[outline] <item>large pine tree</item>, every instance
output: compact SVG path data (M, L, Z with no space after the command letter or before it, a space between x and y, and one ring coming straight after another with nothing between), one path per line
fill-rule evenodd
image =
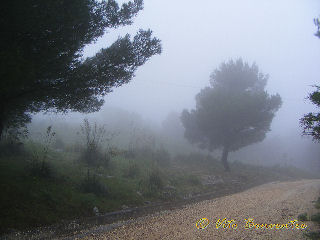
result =
M0 57L0 137L4 128L15 127L23 125L30 120L30 113L48 110L52 110L60 112L72 111L89 112L96 111L103 105L103 96L108 93L114 88L129 82L132 78L136 69L143 64L153 55L161 52L160 40L153 38L150 30L141 30L132 38L128 35L116 41L108 47L101 49L94 57L82 59L82 51L85 46L94 42L108 30L132 23L132 19L143 7L143 0L136 0L120 5L114 0L27 0L12 0L1 3L1 9L0 26L2 31Z
M239 59L236 61L231 61L221 64L220 68L214 71L211 76L210 82L211 86L205 88L198 93L196 97L196 108L190 111L184 110L181 117L182 122L185 128L185 137L192 143L198 144L199 147L211 150L222 148L222 162L226 171L230 170L227 159L229 151L235 151L256 142L262 141L270 129L270 125L275 113L279 108L281 104L281 99L279 95L269 95L264 89L267 82L268 76L261 73L255 63L251 66Z

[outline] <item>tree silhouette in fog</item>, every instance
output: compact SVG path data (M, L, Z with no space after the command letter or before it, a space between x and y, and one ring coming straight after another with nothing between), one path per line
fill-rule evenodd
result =
M314 141L319 142L320 142L320 113L312 113L310 112L300 119L300 123L303 128L303 135L306 135L311 136ZM314 85L316 86L314 86L317 90L309 94L308 99L319 108L320 106L320 86ZM320 38L320 20L318 19L314 19L314 22L318 29L315 35Z
M192 143L196 143L199 147L213 151L211 150L222 148L223 151L221 160L226 171L230 170L227 158L230 151L235 151L256 142L262 141L270 129L270 125L275 114L281 105L281 99L279 95L269 95L264 89L267 82L268 76L261 73L255 63L251 66L239 59L238 60L220 64L222 65L210 75L210 87L203 88L196 96L196 109L189 111L185 110L182 112L181 119L185 128L185 137Z
M113 88L129 82L132 78L137 68L142 65L152 56L161 52L160 40L153 38L151 30L141 30L132 38L128 35L119 38L108 47L101 49L95 56L82 59L83 48L87 45L93 43L109 29L131 24L133 18L143 7L143 0L130 1L119 6L115 0L65 0L45 1L41 0L25 1L14 0L3 2L1 8L1 17L0 24L2 31L1 39L0 70L1 77L0 86L0 136L4 128L23 126L27 122L31 120L30 113L49 110L59 112L73 111L86 112L91 112L99 110L103 103L103 96L112 91Z

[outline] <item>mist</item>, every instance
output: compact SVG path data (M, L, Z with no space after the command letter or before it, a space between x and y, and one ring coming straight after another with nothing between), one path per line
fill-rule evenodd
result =
M283 155L288 157L287 164L302 166L317 161L320 157L317 144L307 137L301 137L302 130L299 124L299 119L306 113L316 111L315 107L306 98L313 89L312 86L319 82L320 70L318 66L318 60L320 56L320 48L319 41L314 35L316 29L312 20L319 15L320 3L317 1L270 1L266 2L248 1L198 1L195 5L194 1L157 1L149 0L144 2L144 11L138 14L133 24L107 33L94 44L87 46L84 50L84 57L93 56L100 48L105 47L118 38L128 33L133 34L141 28L151 28L154 34L160 38L163 46L162 54L154 57L137 71L133 80L127 84L117 88L105 97L105 103L101 111L106 111L104 118L108 118L107 108L117 108L130 112L138 114L150 124L159 128L170 112L181 113L183 109L192 109L195 105L195 96L200 90L209 85L209 77L212 71L223 62L241 57L249 63L255 62L262 72L269 75L268 82L266 88L269 93L280 93L283 103L272 122L271 129L263 143L255 144L230 155L232 160L240 159L242 154L249 155L253 151L259 152L259 160L252 161L262 164L283 164ZM99 114L80 114L76 113L61 117L72 121L78 119L89 118L98 120ZM272 161L267 153L273 148ZM43 117L37 115L34 119ZM267 152L260 152L267 148ZM252 158L257 158L253 153Z
M43 1L4 3L3 19L0 23L5 34L2 39L0 97L0 149L1 215L0 238L11 239L29 239L65 237L101 237L125 239L153 239L152 236L170 236L190 239L195 234L190 225L202 230L208 226L210 217L217 217L217 213L247 221L254 214L270 226L287 223L298 221L319 221L320 152L319 119L320 0L284 0L280 1L232 0L174 0L113 0ZM227 239L241 238L256 239L255 232L269 237L284 234L275 238L302 239L304 232L276 231L262 231L246 231L241 237L236 230ZM135 224L141 228L132 229L129 225L136 218L168 209L159 222L156 214L151 216L152 220L143 225L143 219ZM204 239L219 236L224 240L231 231L219 231L218 227L202 232ZM190 207L177 210L186 204ZM160 229L160 235L152 234ZM179 221L179 226L170 230ZM196 202L201 205L188 205Z

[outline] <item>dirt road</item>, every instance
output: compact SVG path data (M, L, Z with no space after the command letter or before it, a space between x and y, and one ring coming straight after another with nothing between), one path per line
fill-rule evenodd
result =
M301 239L305 239L303 233L308 230L314 230L318 227L311 222L289 222L296 220L299 214L306 212L309 214L315 213L314 202L320 195L320 180L303 180L302 181L275 183L271 183L256 187L241 193L231 195L215 199L188 205L182 209L171 211L166 211L134 220L126 223L119 227L107 232L98 234L92 234L80 239L187 239L279 239L284 240ZM209 224L205 229L198 229L196 226L197 221L202 218L208 218ZM216 225L219 218L221 223L224 218L231 223ZM205 221L197 225L205 227ZM258 226L253 224L260 224L260 228ZM262 227L261 224L267 224Z

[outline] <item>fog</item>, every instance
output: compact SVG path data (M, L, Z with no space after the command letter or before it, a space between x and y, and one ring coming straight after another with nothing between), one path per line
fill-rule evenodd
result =
M315 111L315 107L305 98L313 90L312 85L319 83L320 40L314 36L316 28L312 20L320 15L320 2L316 0L300 1L252 1L229 1L194 1L184 0L168 1L145 0L144 5L144 10L139 13L132 25L108 32L94 44L87 46L84 50L84 56L93 56L99 49L109 46L119 36L123 36L127 33L133 34L141 28L145 29L149 28L153 30L154 35L161 39L163 49L162 54L154 57L136 71L136 77L128 84L115 89L105 97L104 118L108 118L108 108L117 108L140 115L151 126L156 126L160 129L162 123L170 112L181 113L183 109L192 109L195 105L195 95L203 88L209 85L209 76L214 69L218 68L221 62L242 57L244 61L251 63L256 62L262 72L270 75L266 89L271 94L279 93L283 102L282 106L273 120L270 132L262 143L255 144L231 154L230 158L234 160L246 158L248 162L260 164L293 164L297 166L303 166L306 162L309 167L319 164L314 163L319 157L319 145L312 142L310 138L301 137L302 130L299 124L299 119L308 112ZM88 117L94 119L99 119L99 113L85 115L76 113L65 116L38 115L34 118L61 118L71 121Z
M0 24L4 33L1 39L0 124L0 152L1 212L0 239L54 239L79 238L109 239L200 238L259 239L264 235L271 239L291 239L320 238L319 226L320 212L320 138L319 129L320 101L320 0L173 0L103 0L51 1L4 1ZM288 231L276 231L282 228ZM302 231L290 231L296 228Z

